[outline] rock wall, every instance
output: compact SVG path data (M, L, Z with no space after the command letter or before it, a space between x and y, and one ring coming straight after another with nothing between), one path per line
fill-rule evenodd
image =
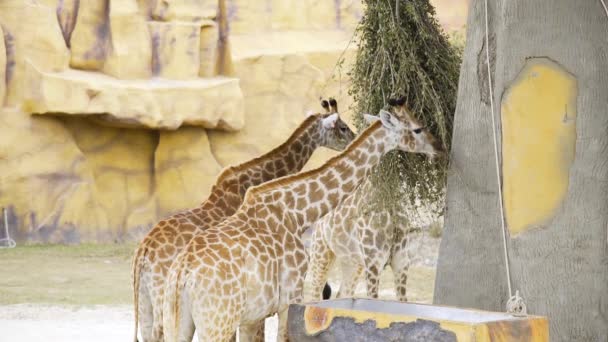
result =
M363 9L357 0L327 1L163 0L5 0L0 3L0 199L0 207L7 208L10 233L18 242L107 242L139 239L161 217L198 204L205 198L217 175L223 167L250 159L281 143L303 119L307 110L320 110L319 97L336 97L344 117L349 120L348 78L334 66L341 56L347 66L354 56L355 44L348 44ZM324 150L316 153L307 168L317 167L336 152Z
M167 7L156 8L157 1L113 0L9 0L0 3L0 174L0 206L7 209L10 235L19 242L121 241L138 237L161 217L201 202L221 168L212 153L206 129L237 131L244 127L244 100L238 79L225 74L232 62L222 50L229 48L227 37L220 32L224 15L218 11L218 1L166 1Z

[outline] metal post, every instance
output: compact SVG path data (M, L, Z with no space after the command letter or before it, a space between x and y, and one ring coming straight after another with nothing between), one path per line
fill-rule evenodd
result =
M10 238L8 226L8 221L7 212L6 208L3 208L4 225L5 233L5 238L1 239L0 238L0 242L5 242L6 240L6 245L0 245L0 248L13 248L16 246L16 242L12 239Z

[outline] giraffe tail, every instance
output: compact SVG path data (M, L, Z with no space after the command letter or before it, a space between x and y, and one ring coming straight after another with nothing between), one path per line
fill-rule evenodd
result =
M140 276L142 264L147 250L141 245L136 251L133 259L132 268L133 279L134 303L134 315L135 321L134 332L134 336L133 341L138 342L138 338L137 335L138 331L139 313L139 302L140 280Z
M180 292L181 286L180 286L183 267L180 267L176 279L176 285L175 300L174 304L175 320L175 330L176 334L179 334L180 310L180 304L181 294Z
M181 285L183 272L182 259L178 257L174 262L170 269L165 290L163 316L165 341L178 341L179 336L180 312Z

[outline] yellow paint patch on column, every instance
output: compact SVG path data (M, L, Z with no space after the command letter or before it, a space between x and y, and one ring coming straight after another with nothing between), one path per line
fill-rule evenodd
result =
M529 229L548 223L554 216L561 204L568 190L570 168L574 160L576 137L576 113L577 83L576 78L560 66L546 58L529 59L525 66L503 97L501 108L502 120L502 136L504 200L506 220L512 237Z

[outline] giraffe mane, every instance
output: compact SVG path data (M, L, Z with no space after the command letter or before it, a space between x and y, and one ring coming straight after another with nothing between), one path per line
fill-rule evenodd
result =
M331 158L321 166L315 169L280 178L249 188L246 193L244 203L251 200L257 195L280 188L297 181L317 175L335 166L344 156L357 148L365 142L368 137L376 131L378 127L382 126L381 121L376 121L366 129L354 140L348 145L346 149L339 154Z
M321 114L317 113L307 117L296 129L287 140L280 145L276 147L269 152L238 165L233 166L229 166L223 169L219 176L217 178L215 185L219 185L227 179L243 171L248 169L254 165L277 154L287 146L293 143L299 136L303 132L307 129L319 119L324 117L328 114Z

